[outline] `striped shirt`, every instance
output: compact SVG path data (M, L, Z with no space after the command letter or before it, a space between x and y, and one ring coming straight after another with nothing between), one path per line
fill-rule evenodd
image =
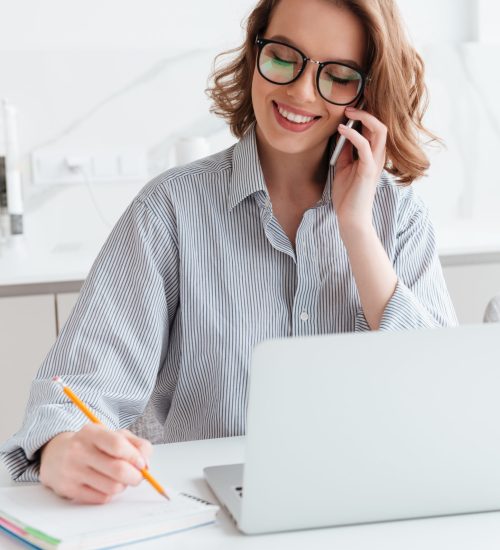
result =
M72 313L33 381L23 427L1 447L2 456L14 480L37 480L39 466L38 449L56 434L80 429L86 419L50 380L57 373L96 413L106 425L114 429L128 426L142 414L149 401L163 429L164 442L239 435L245 432L248 369L253 346L264 339L369 330L331 203L330 171L320 202L305 212L297 232L295 249L275 218L258 156L254 127L236 145L204 159L166 171L146 185L118 221L94 263ZM379 327L383 330L456 325L456 316L444 281L427 210L411 188L398 187L384 171L378 185L373 208L373 224L398 276L397 287L385 310Z

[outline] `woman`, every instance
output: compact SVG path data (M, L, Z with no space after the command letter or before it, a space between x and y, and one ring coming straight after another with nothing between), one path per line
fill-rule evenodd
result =
M216 112L227 118L239 142L228 150L160 175L143 189L121 218L95 262L76 307L34 381L24 425L3 447L4 458L15 479L39 479L61 496L84 502L103 502L142 478L137 470L149 456L152 446L123 428L131 424L151 401L167 442L244 434L247 373L252 347L265 338L353 331L445 326L457 321L444 283L428 214L409 186L429 166L416 137L422 132L423 68L419 57L406 41L396 9L391 0L261 0L249 18L246 41L236 62L220 70L210 91ZM50 381L59 373L107 425L119 432L89 424ZM334 170L329 168L330 148L339 133L348 139ZM361 123L360 131L341 125L346 116Z

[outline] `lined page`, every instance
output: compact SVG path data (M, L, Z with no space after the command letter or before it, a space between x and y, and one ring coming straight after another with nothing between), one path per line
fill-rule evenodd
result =
M185 497L170 488L165 489L171 498L170 502L160 495L148 484L144 482L137 487L130 487L107 504L101 505L93 505L77 504L59 497L42 485L25 487L12 487L0 489L0 511L17 520L50 536L64 541L82 536L89 537L111 530L118 531L122 528L128 532L136 525L139 533L146 526L165 524L165 532L169 532L168 525L180 518L186 518L192 515L198 515L209 508L216 508Z

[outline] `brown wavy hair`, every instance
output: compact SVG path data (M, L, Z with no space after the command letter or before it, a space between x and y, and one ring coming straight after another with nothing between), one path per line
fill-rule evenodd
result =
M408 185L423 175L430 165L422 146L422 135L426 136L433 142L442 143L440 139L423 126L422 120L428 104L427 90L424 81L424 62L409 42L397 6L393 0L330 0L335 6L348 9L356 15L363 24L367 36L366 69L370 76L370 80L364 91L365 108L387 126L386 163L385 168L401 185ZM251 95L252 78L256 59L255 37L265 33L273 10L280 0L260 0L247 18L245 42L239 47L219 54L215 59L213 69L206 92L213 104L209 110L229 122L231 133L240 139L255 121ZM217 69L217 61L224 55L231 55L231 60Z

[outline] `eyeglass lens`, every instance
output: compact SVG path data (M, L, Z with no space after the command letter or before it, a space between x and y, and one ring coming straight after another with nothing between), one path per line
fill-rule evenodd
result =
M344 65L330 62L321 68L318 81L318 89L323 98L330 102L342 104L348 104L356 98L362 86L362 77L359 72ZM288 46L275 43L267 43L261 49L259 59L259 69L264 77L277 84L286 84L295 79L302 69L303 60L298 51Z

